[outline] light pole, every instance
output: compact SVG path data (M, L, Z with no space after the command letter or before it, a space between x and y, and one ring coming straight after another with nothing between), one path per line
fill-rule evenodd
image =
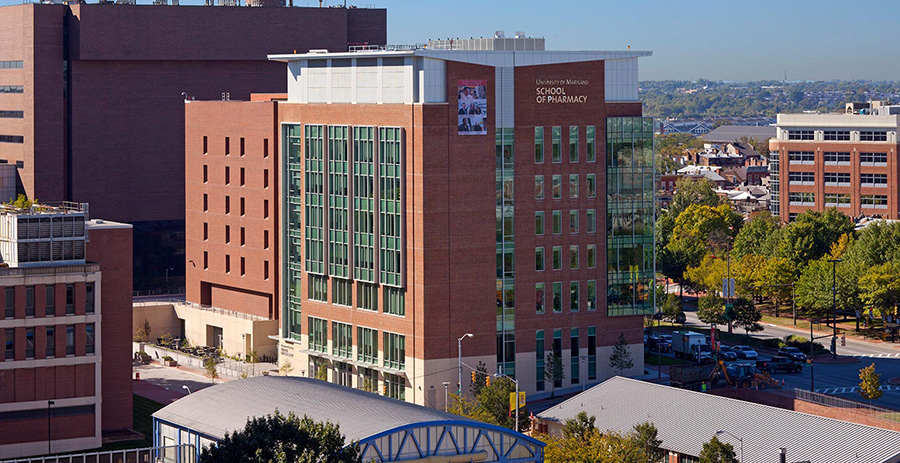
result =
M174 268L167 268L165 274L165 280L167 288L168 291L169 275L169 271L174 271Z
M189 396L192 392L187 385L182 385L182 388L188 392L188 394Z
M716 431L716 435L719 435L726 434L738 440L740 444L740 463L743 463L743 442L741 438L729 432L722 430Z
M48 440L48 455L52 454L51 422L51 406L55 404L55 401L51 400L48 400L47 405L47 418Z
M842 261L840 259L830 259L827 261L833 264L833 283L832 287L833 293L833 306L832 319L833 329L832 346L833 358L836 359L837 341L836 332L836 264Z
M448 390L450 383L449 381L444 381L442 383L445 389L445 412L447 412L449 407L448 396Z
M462 353L461 344L462 340L466 338L471 338L475 336L471 333L466 333L458 339L458 389L457 393L461 396L462 384Z
M514 429L517 433L519 430L519 393L519 381L509 376L502 373L497 373L493 376L499 378L504 377L514 382L515 386L515 425Z

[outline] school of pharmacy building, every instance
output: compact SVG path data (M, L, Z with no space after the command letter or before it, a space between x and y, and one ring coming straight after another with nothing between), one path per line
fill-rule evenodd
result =
M216 284L205 289L190 282L217 279L247 295L212 304L240 312L240 298L262 300L274 292L281 317L277 351L279 364L294 375L314 377L428 406L444 407L445 387L456 390L459 347L464 365L462 390L468 393L470 369L483 362L489 371L515 376L530 397L575 389L610 378L608 358L621 333L631 346L635 366L623 374L642 374L642 316L652 312L654 207L652 119L643 117L638 95L637 59L651 54L637 51L545 51L543 39L517 37L431 42L427 47L385 48L336 53L320 52L269 56L287 65L287 96L253 97L259 101L189 102L185 104L188 292L216 291ZM545 360L551 351L564 362L563 379L545 381ZM259 303L260 316L273 305Z

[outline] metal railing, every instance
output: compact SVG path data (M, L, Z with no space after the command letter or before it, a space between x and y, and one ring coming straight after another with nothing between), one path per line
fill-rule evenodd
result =
M49 456L35 457L0 461L0 463L194 463L196 459L196 448L191 444L108 451Z
M811 403L844 410L861 414L871 417L889 421L900 422L900 411L875 406L851 400L820 393L795 388L790 392L794 399L800 400Z
M169 304L185 306L192 308L211 312L231 317L254 321L264 321L273 320L266 317L239 312L212 306L208 305L198 304L181 299L161 297L145 301L134 301L133 306L141 306L165 304Z

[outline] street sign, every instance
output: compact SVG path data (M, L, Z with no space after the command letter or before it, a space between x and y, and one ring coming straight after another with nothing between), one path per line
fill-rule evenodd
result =
M516 398L515 400L516 393L511 391L509 399L509 409L511 414L516 408ZM526 393L523 391L519 393L518 408L524 407L526 403Z

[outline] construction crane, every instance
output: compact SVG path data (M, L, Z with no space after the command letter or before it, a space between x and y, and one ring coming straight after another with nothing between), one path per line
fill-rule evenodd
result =
M737 363L726 367L723 361L720 360L709 376L709 380L710 384L717 384L720 379L731 387L742 388L752 388L762 390L770 388L777 389L781 389L781 384L776 380L767 372L761 372L757 370L755 365L747 363Z

